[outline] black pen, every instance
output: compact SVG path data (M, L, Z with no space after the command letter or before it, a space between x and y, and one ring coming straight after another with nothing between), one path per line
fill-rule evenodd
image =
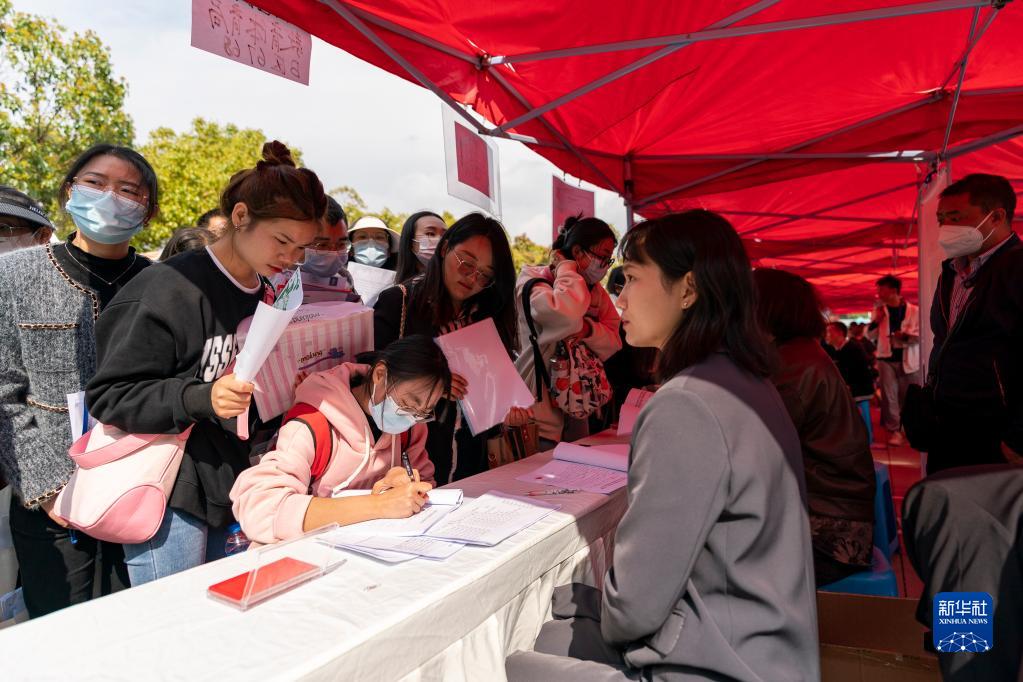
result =
M409 457L407 451L403 451L401 455L401 460L402 464L405 468L407 474L410 480L413 481L415 480L413 470L411 466Z

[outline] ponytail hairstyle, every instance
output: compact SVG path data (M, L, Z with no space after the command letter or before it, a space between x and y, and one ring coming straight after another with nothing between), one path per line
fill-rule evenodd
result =
M235 173L221 195L220 209L230 222L234 207L239 203L245 203L253 224L262 220L285 219L300 221L318 221L323 217L327 207L327 201L321 181L313 171L305 168L297 168L289 149L279 141L273 140L262 145L262 159L252 168ZM236 230L240 226L231 224Z
M573 248L578 245L584 251L591 252L594 247L601 242L610 239L617 244L614 233L606 222L594 217L583 218L580 214L566 219L551 247L552 251L560 252L566 259L574 259Z
M442 389L441 395L447 394L451 386L451 372L445 355L433 339L427 335L418 334L406 336L393 342L381 350L362 353L357 356L357 362L369 364L374 368L381 362L387 370L387 390L400 383L425 380L430 381L430 392L439 385Z

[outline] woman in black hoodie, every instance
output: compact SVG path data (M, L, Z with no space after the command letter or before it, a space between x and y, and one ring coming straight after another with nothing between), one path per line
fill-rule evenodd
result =
M228 371L237 351L236 330L240 322L254 313L260 300L273 301L268 278L296 264L315 237L327 204L321 182L311 170L296 168L287 147L275 141L263 146L263 159L253 168L235 174L221 196L221 208L231 223L227 234L209 248L183 254L147 270L117 294L97 323L98 371L88 385L86 400L91 414L100 421L132 433L179 433L193 426L162 526L148 542L124 546L132 586L197 566L222 554L223 542L209 540L211 530L225 528L233 521L229 493L237 475L249 465L247 446L236 436L236 417L246 412L254 387Z

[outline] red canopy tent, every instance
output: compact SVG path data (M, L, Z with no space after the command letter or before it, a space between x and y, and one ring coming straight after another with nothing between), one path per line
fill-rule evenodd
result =
M746 234L753 256L812 275L836 310L860 306L871 295L874 272L888 271L894 245L900 262L912 268L912 214L917 182L935 165L1023 135L1023 8L989 0L939 0L910 3L893 0L726 0L685 3L638 0L632 3L505 0L497 4L463 0L252 0L254 4L371 63L433 90L481 133L522 141L566 172L623 195L628 207L648 217L698 203L725 211ZM1001 172L1023 178L1019 154L1010 153ZM835 240L844 248L822 249L822 239ZM485 119L483 123L458 105L470 107Z

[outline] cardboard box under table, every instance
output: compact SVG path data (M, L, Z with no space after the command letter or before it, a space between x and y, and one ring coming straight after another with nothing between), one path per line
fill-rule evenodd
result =
M374 349L373 310L358 303L325 303L302 304L286 328L254 380L255 388L254 399L260 419L265 422L285 412L294 403L294 392L299 374L306 375L331 368L345 362L354 362L356 354ZM239 327L237 334L239 345L243 346L251 318L247 318Z
M936 656L924 650L925 628L914 619L918 600L821 592L817 592L817 599L822 682L937 682L941 680Z

